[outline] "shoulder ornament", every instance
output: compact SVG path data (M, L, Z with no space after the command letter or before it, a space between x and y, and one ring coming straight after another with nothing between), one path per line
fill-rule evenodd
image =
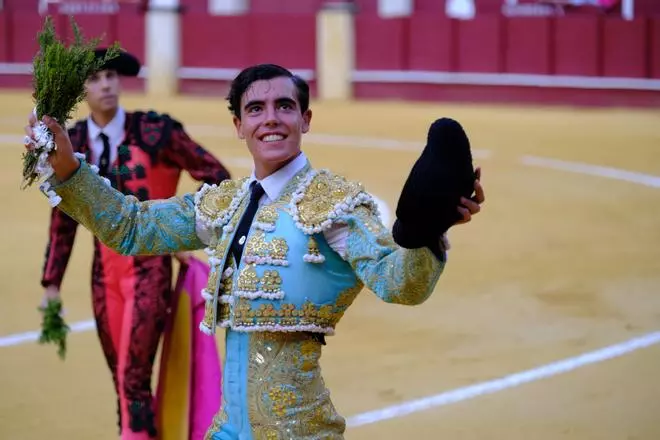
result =
M242 200L248 192L247 178L239 180L232 180L228 179L223 181L219 184L204 184L200 190L195 194L195 211L197 218L207 228L224 227L227 225L239 206Z
M299 185L293 193L289 208L296 226L306 234L310 235L321 232L331 227L338 218L351 212L358 206L363 205L378 213L376 204L372 197L368 194L360 183L349 181L345 177L334 174L326 170L311 170Z

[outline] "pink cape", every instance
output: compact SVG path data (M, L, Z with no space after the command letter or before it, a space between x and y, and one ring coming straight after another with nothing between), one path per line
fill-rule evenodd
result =
M156 397L156 417L160 440L202 440L221 404L221 365L215 338L202 333L198 327L203 318L205 302L200 293L206 285L210 270L209 265L193 257L186 264L181 266L172 300L172 309L165 329Z

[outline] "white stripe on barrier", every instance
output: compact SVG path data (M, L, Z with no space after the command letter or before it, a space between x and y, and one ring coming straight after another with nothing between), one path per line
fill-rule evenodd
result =
M457 85L510 86L554 88L568 88L620 90L660 91L660 79L613 77L602 77L500 73L441 72L431 71L369 70L355 70L352 75L352 81L359 83L375 83ZM178 74L179 79L231 81L241 70L237 68L184 67L179 67ZM32 65L28 63L0 63L0 75L30 75L32 71ZM308 81L315 79L315 71L310 69L294 69L291 71ZM143 66L138 76L145 79L148 75L148 67Z

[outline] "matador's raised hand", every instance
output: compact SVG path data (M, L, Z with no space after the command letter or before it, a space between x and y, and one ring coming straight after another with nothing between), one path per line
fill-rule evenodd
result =
M67 132L65 128L55 120L48 116L43 116L42 121L48 128L53 135L53 139L57 147L49 156L49 162L53 169L56 177L60 181L66 181L78 168L80 163L74 154L72 145ZM34 139L33 127L37 125L37 118L35 114L31 113L28 119L28 124L25 128L26 135ZM32 146L26 143L24 147L28 149Z
M465 197L461 197L461 204L457 209L460 214L461 214L462 218L456 222L456 225L468 223L473 218L471 217L481 211L481 206L485 201L485 195L483 187L481 183L481 168L477 167L475 170L475 175L476 179L474 183L474 196L470 198Z

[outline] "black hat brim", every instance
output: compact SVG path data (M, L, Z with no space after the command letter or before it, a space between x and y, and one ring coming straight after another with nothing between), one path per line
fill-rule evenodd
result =
M109 60L101 66L99 70L115 70L120 76L134 77L138 75L141 69L141 65L137 57L125 51L121 51L119 55ZM95 50L95 56L98 58L104 58L108 50L105 48L100 48Z

